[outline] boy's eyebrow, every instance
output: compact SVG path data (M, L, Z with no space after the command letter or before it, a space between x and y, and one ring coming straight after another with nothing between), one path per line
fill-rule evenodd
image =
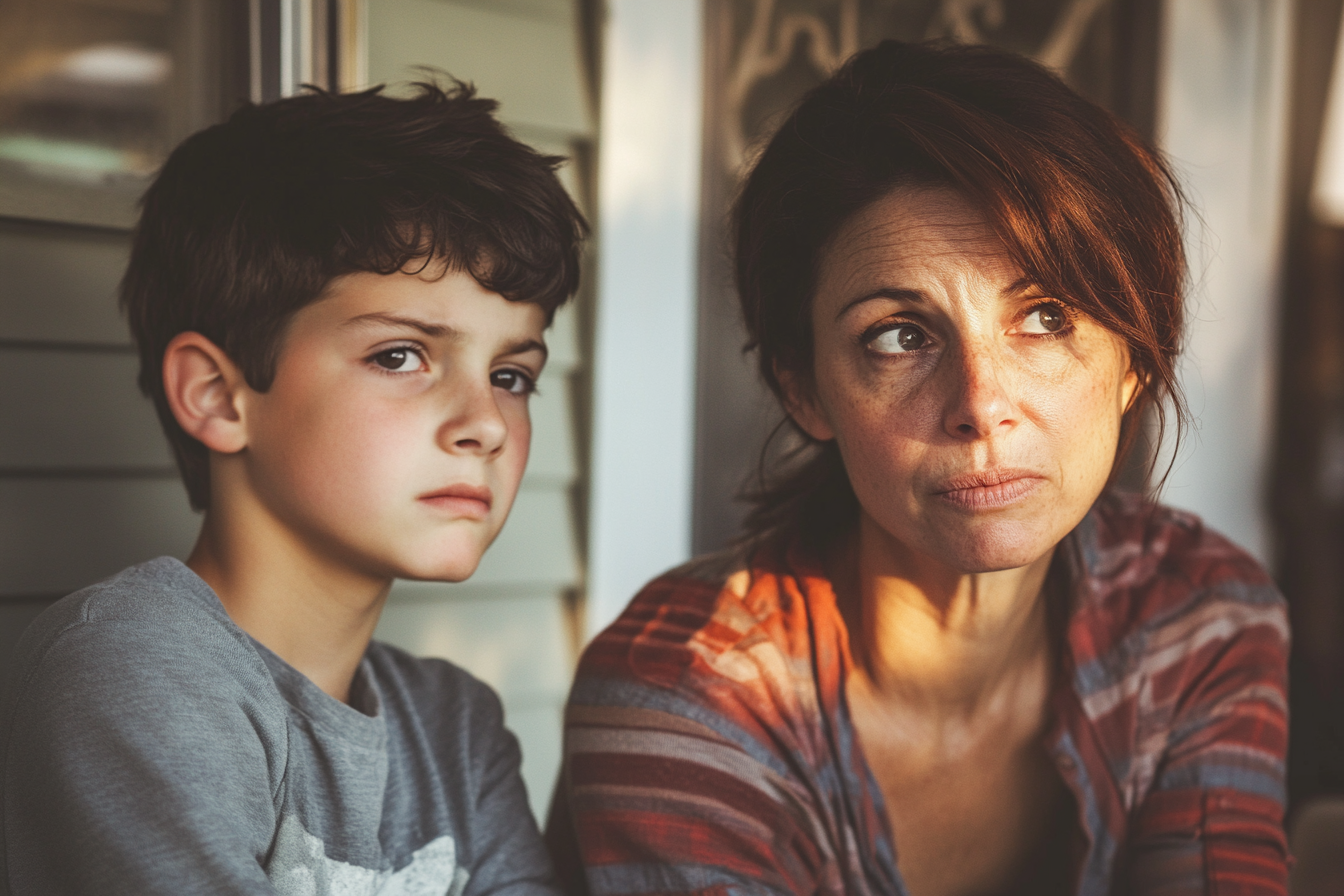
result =
M358 327L374 324L381 324L408 327L419 331L432 338L457 337L461 335L459 331L447 325L435 324L413 318L379 312L372 312L351 318L342 323L341 327ZM544 359L549 357L548 347L542 342L534 339L525 339L505 346L501 354L514 355L532 351L540 351Z
M549 357L549 351L546 345L542 342L532 339L526 339L518 342L507 345L501 354L506 355L511 355L520 354L531 351L540 351L542 355L543 361Z
M430 323L422 320L379 312L373 312L353 317L340 324L340 328L365 326L371 324L382 324L407 327L417 330L432 338L457 335L457 331L453 328L446 325Z

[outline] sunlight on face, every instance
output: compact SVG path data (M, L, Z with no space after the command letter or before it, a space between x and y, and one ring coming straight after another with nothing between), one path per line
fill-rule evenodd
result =
M1081 520L1107 481L1116 452L1121 419L1137 387L1122 340L1071 306L1067 297L1046 295L1017 269L983 216L954 190L936 188L902 188L863 209L839 231L823 256L813 305L814 365L811 385L793 378L787 386L795 419L816 439L835 439L864 513L899 543L958 572L983 572L1024 566L1044 556Z
M322 299L298 311L287 330L271 389L249 397L248 477L269 512L311 552L368 574L457 581L469 577L506 518L526 465L530 435L528 398L545 362L545 312L535 304L509 301L485 289L466 273L427 275L355 273L335 279Z

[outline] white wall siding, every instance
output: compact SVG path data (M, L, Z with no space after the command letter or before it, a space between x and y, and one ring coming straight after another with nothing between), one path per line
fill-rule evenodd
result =
M130 238L125 232L0 219L0 655L6 653L33 615L53 599L113 574L126 566L166 553L184 558L194 541L200 518L190 510L150 403L135 387L137 360L115 302L116 288L126 262Z
M1265 492L1272 436L1283 221L1286 191L1286 149L1292 3L1288 0L1166 0L1161 67L1157 135L1183 179L1198 213L1189 219L1187 246L1194 287L1189 305L1189 340L1179 375L1195 420L1162 495L1167 503L1190 509L1267 563L1271 556Z

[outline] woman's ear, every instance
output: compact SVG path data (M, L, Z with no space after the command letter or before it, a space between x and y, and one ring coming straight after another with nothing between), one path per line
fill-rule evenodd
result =
M1121 385L1121 417L1127 414L1134 406L1138 398L1146 386L1146 378L1140 376L1131 366L1126 373Z
M783 392L785 410L797 425L812 438L818 441L828 441L835 437L829 421L824 411L817 402L813 385L809 377L800 374L793 370L782 366L776 362L773 369Z
M162 367L163 384L170 410L183 430L212 451L228 454L240 451L248 444L241 392L247 388L245 380L236 366L220 348L199 332L182 332L172 339L165 350Z

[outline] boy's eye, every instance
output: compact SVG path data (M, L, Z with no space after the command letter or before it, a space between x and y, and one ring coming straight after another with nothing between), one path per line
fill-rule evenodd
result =
M426 365L421 355L413 349L408 347L397 347L378 352L371 359L377 366L385 370L399 373L414 372L424 369Z
M535 389L534 380L528 375L519 370L507 368L491 372L491 382L492 386L503 389L514 395L530 395Z

